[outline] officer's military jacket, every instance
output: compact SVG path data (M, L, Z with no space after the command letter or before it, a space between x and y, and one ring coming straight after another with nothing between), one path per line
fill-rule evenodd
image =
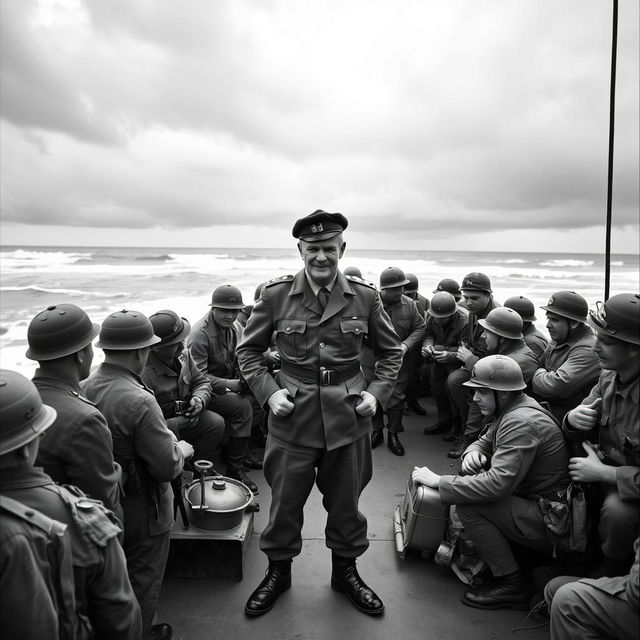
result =
M478 450L486 456L490 466L486 471L470 476L441 475L439 486L442 502L453 504L493 502L513 495L534 499L541 496L550 500L559 500L569 483L568 466L569 454L562 431L552 418L547 415L536 401L525 394L518 394L489 425L481 437L466 449L463 456L473 450Z
M490 312L500 306L492 297L486 307L481 313L469 313L467 319L467 324L462 330L461 340L479 359L487 355L484 343L481 339L484 328L478 324L478 320L485 319Z
M595 428L589 431L573 429L566 417L563 423L564 433L570 441L578 443L587 440L598 444L605 463L616 467L616 480L618 493L622 500L640 500L640 380L636 378L626 385L621 384L617 372L603 369L597 383L581 404L590 404L600 397L600 418Z
M596 382L601 370L598 359L593 349L595 342L595 335L588 325L581 325L574 330L565 343L551 342L540 359L539 366L533 377L531 385L534 397L547 401L553 413L560 422L567 412L578 405Z
M225 394L228 379L238 379L237 370L236 349L238 340L236 328L222 328L215 323L211 310L205 316L195 323L187 340L187 346L197 367L209 376L212 391L217 394Z
M310 447L333 449L354 442L371 430L371 418L358 415L354 409L360 401L360 392L366 388L384 406L392 393L402 359L400 342L387 315L383 310L379 295L373 286L359 279L338 273L326 307L322 309L302 269L296 276L289 276L267 284L249 319L237 353L240 370L259 402L264 405L272 394L282 388L287 390L296 408L287 416L270 415L269 425L270 433L287 442ZM365 334L376 358L375 376L367 387L359 365ZM274 330L283 368L273 375L268 370L262 354L270 345ZM326 386L320 386L320 370L344 369L354 367L356 371L344 381ZM307 371L319 382L307 382L285 372L288 362Z
M117 538L120 529L113 517L99 502L89 499L78 490L75 494L53 483L52 479L40 469L25 466L17 469L15 474L3 475L1 493L18 501L66 525L71 538L71 547L77 611L76 637L80 639L90 638L130 640L139 639L142 627L140 610L128 577L124 553ZM25 598L30 598L30 593L22 593Z
M173 367L167 364L152 349L141 376L142 380L153 392L166 418L175 417L174 400L188 401L194 396L199 396L206 409L210 398L210 382L208 376L197 367L188 349L183 349Z
M33 380L44 403L54 408L58 416L51 427L45 431L39 445L36 463L59 484L75 485L92 497L100 500L120 517L119 471L114 463L111 433L104 417L94 404L81 393L80 383L73 379L57 373L55 377L38 368Z
M107 420L113 441L114 458L122 466L125 495L122 499L125 531L127 527L127 511L146 511L151 536L164 533L171 529L173 522L172 504L174 500L168 484L182 471L184 460L175 436L168 428L160 408L152 392L135 373L120 366L104 362L82 385L87 396L94 401Z
M535 354L539 361L549 344L549 339L531 323L526 329L523 329L523 334L524 340L527 345Z

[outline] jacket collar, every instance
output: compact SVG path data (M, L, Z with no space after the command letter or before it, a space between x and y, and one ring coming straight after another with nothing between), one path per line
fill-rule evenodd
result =
M56 371L55 376L54 376L53 372L49 373L41 368L37 368L33 377L34 383L42 384L59 389L73 392L80 393L81 389L79 381L71 377Z
M320 322L323 322L336 314L349 304L348 296L355 296L355 293L349 282L343 274L339 271L333 285L330 297L326 307L323 311L307 280L306 274L304 269L296 274L293 281L288 296L302 295L302 305L317 314L321 316Z

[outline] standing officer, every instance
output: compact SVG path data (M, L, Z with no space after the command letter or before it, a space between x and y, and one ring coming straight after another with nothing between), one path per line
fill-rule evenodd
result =
M366 518L358 510L359 496L371 478L372 466L370 443L371 418L379 401L383 406L392 393L402 358L402 348L374 287L357 278L347 279L337 268L345 247L342 234L348 223L343 214L318 211L296 221L292 231L305 267L294 276L280 277L267 284L247 324L238 352L239 368L259 401L271 409L264 468L272 493L269 523L261 535L260 545L270 561L266 576L249 598L244 611L249 615L259 615L271 610L279 594L291 587L291 559L301 552L303 509L315 479L328 513L326 531L327 545L332 551L332 588L346 594L358 610L375 616L385 609L379 597L359 578L355 560L368 548ZM377 359L375 375L367 389L359 363L366 334ZM263 357L275 330L282 369L273 376L269 373Z
M237 365L236 350L238 339L235 323L239 313L244 307L240 290L234 286L228 284L217 287L212 293L211 310L194 325L188 339L187 344L196 366L210 378L212 392L209 408L224 418L229 433L226 475L244 483L254 494L258 494L258 487L244 470L243 464L249 453L249 444L254 416L251 398L244 393Z
M40 444L36 463L57 483L74 485L93 498L100 500L120 518L122 518L119 487L120 469L114 464L112 439L106 420L94 404L81 394L80 383L89 375L93 357L92 341L99 334L100 326L92 322L82 308L66 303L51 306L36 315L28 327L27 336L29 347L25 356L40 363L33 380L45 404L53 407L57 413L57 419L44 435Z
M179 439L183 439L194 446L194 460L204 459L212 461L218 444L224 433L224 419L219 415L207 409L210 397L210 382L208 376L198 369L183 341L190 331L190 323L172 310L161 310L151 315L149 319L157 336L161 339L159 343L153 345L141 377L143 381L153 392L165 418L168 427ZM176 402L181 403L185 407L177 408Z
M183 469L184 459L193 455L193 447L185 441L179 441L167 427L161 410L151 390L145 386L140 377L148 357L150 346L160 342L149 319L138 311L123 310L107 317L102 325L97 346L104 350L105 362L84 382L84 389L88 397L95 402L107 420L113 438L114 456L123 469L124 550L127 558L127 568L133 589L142 611L143 638L169 638L172 632L171 627L165 623L153 625L163 575L169 549L169 536L173 523L171 482Z
M79 639L124 640L138 640L141 632L140 610L127 575L125 556L117 538L120 531L119 522L99 501L91 499L76 488L58 486L42 469L34 467L40 436L54 423L56 411L43 403L34 384L20 374L6 370L0 370L0 473L2 477L1 494L64 524L70 535L73 576L62 582L63 600L66 592L75 590L76 609L71 620L61 621L64 629L73 628L75 635L60 635ZM35 594L23 590L22 580L28 581L30 577L23 571L23 577L11 587L22 596L22 605L12 612L8 620L3 615L2 626L12 627L12 617L30 617L42 613L33 611ZM43 638L54 637L55 630L47 630Z
M384 414L387 414L388 446L393 455L404 456L405 450L397 434L405 429L402 422L404 408L405 392L409 379L410 369L413 362L412 355L421 346L424 335L425 322L414 301L403 294L403 287L409 282L402 270L396 267L388 267L380 274L380 294L384 309L390 319L401 344L403 360L392 395L383 410L379 405L373 419L373 429L371 437L371 449L375 448L384 441L383 431L384 427Z

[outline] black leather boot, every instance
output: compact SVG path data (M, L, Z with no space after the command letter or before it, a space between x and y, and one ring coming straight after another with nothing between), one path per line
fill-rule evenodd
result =
M513 608L516 609L528 609L530 600L526 587L519 572L517 572L496 578L489 585L466 591L462 598L463 604L471 607L483 609Z
M280 594L288 590L291 586L291 560L284 560L282 561L270 561L265 577L251 595L248 600L245 606L245 613L250 616L259 616L269 611L274 605Z
M355 608L364 613L370 615L381 615L384 611L384 606L381 600L371 588L367 586L357 572L355 558L346 558L332 553L332 569L331 586L334 590L346 594Z
M229 438L228 449L228 463L225 474L227 477L238 480L247 486L254 495L258 495L259 491L258 487L247 474L243 466L243 462L246 455L249 438Z
M388 418L388 438L387 443L390 450L394 455L401 456L405 455L405 450L398 437L398 433L402 431L403 429L402 423L403 413L401 408L394 407L387 412Z
M374 449L382 443L384 442L384 438L383 433L381 430L374 429L371 434L371 448Z

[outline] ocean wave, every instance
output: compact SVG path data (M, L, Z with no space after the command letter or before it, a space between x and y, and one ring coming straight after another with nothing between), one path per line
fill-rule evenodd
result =
M37 295L46 294L55 294L75 296L81 296L97 298L118 298L131 295L125 292L116 293L79 290L75 289L55 288L49 288L32 285L33 286L13 287L0 287L0 292L21 292L32 293Z
M540 263L540 266L553 267L573 267L594 266L594 260L561 259L553 259L555 260L550 260Z
M501 263L505 264L526 264L527 262L526 260L520 259L505 259L507 260L497 261L497 263L503 262Z

